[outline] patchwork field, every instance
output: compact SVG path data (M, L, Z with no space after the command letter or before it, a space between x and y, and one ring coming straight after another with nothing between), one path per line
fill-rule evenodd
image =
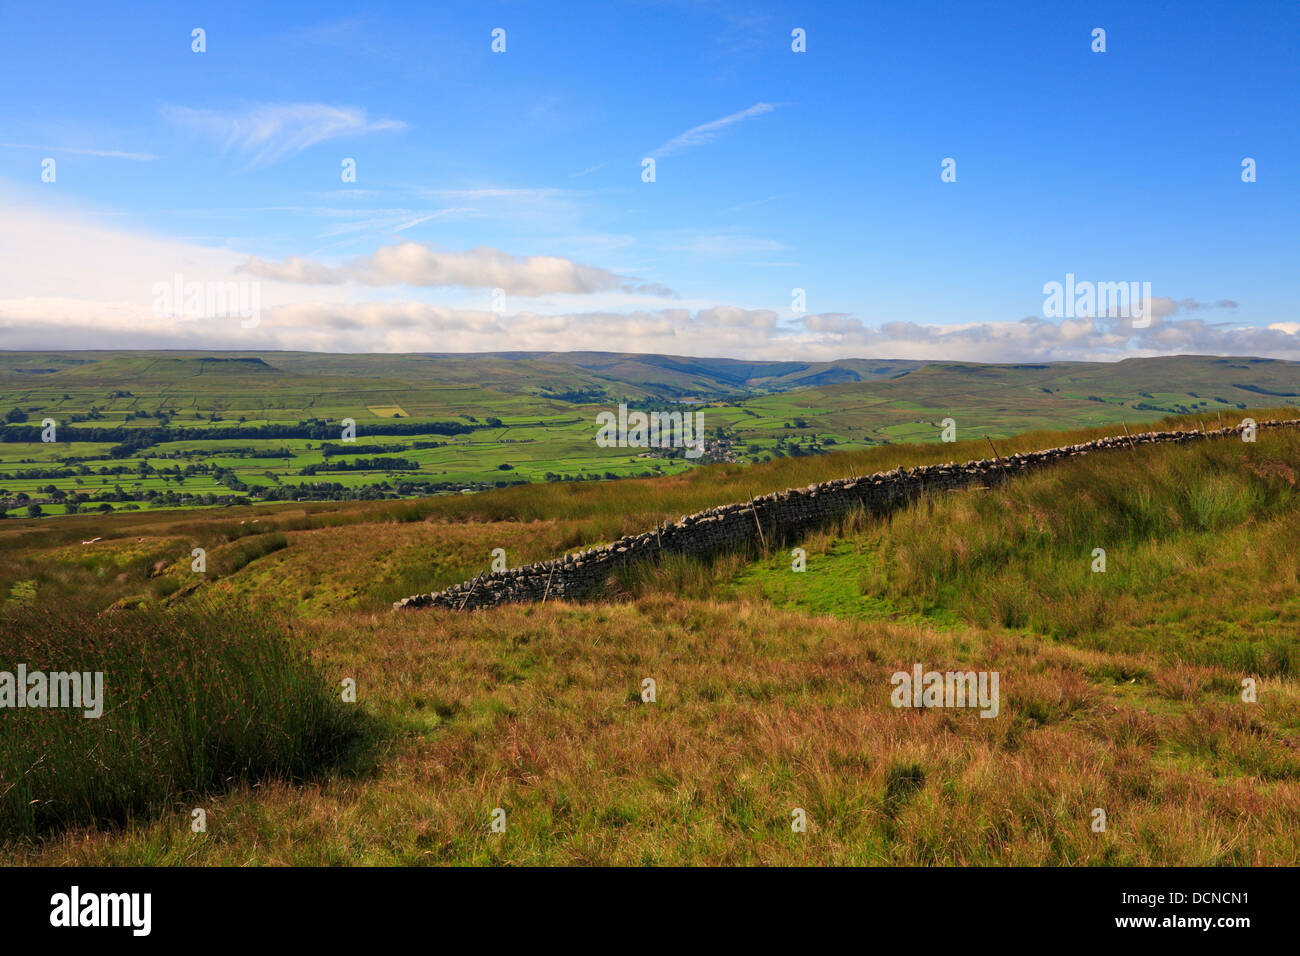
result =
M934 439L950 417L959 436L1001 439L1027 430L1138 425L1172 414L1237 413L1248 406L1300 402L1296 362L1198 357L1136 359L1114 364L983 365L904 362L771 363L598 353L331 356L308 353L7 353L0 353L0 515L44 518L81 512L458 494L517 484L666 476L714 462L753 463ZM622 403L647 411L698 411L708 436L703 457L687 458L682 448L598 447L597 415Z

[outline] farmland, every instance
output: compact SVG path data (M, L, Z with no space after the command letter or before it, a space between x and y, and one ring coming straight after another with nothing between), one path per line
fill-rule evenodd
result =
M601 353L510 353L473 355L318 355L313 353L9 352L0 355L0 506L12 517L58 516L83 511L216 507L264 502L413 497L479 491L516 484L668 476L711 462L751 463L935 439L945 418L953 418L959 437L1005 438L1027 430L1146 423L1174 413L1233 412L1258 404L1293 404L1300 399L1300 375L1294 362L1198 357L1135 359L1115 364L987 365L849 360L833 363L769 363ZM597 414L622 402L642 409L702 411L708 440L705 457L692 461L679 449L601 448L595 442Z

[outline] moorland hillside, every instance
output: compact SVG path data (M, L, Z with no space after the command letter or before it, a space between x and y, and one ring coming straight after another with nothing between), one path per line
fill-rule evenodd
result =
M135 766L143 802L50 811L4 842L11 863L851 863L1252 864L1300 863L1300 648L1294 636L1300 612L1299 434L1275 428L1252 443L1225 439L1077 457L999 486L925 497L887 515L853 514L802 539L806 570L795 571L789 548L668 561L614 579L599 599L461 612L393 613L392 598L481 572L500 546L515 564L595 543L709 506L852 473L985 456L978 443L903 445L750 466L716 465L669 478L507 488L477 496L64 518L54 522L9 522L3 534L4 660L27 652L33 613L76 619L53 633L116 634L137 662L140 641L163 642L179 682L261 645L287 647L242 681L205 682L202 701L171 722L129 707L101 718L93 740L68 739L50 758L76 762L79 744L113 748L114 767ZM914 669L999 673L997 716L969 708L899 708L891 704L891 676ZM4 781L11 786L37 759L10 710L2 716ZM1003 455L1121 433L1116 429L1021 435L998 444ZM300 735L265 764L193 760L194 752L236 755L279 733ZM176 744L138 750L140 720ZM303 709L257 705L283 683ZM84 801L76 793L28 788L23 800ZM212 714L241 719L248 731L233 738ZM356 702L334 707L344 680L355 680ZM208 833L190 830L193 808L205 808ZM205 547L208 571L192 572L192 548ZM1256 409L1253 418L1293 417L1288 410ZM90 639L84 667L108 650ZM226 640L193 640L195 629L221 632ZM168 778L167 753L189 774ZM498 807L508 821L504 834L490 828ZM36 648L54 666L58 641ZM804 811L806 832L791 829L794 811Z

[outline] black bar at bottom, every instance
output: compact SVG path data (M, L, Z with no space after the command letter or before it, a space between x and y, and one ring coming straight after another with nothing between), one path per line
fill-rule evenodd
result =
M659 946L716 938L732 945L751 939L771 946L783 929L808 941L833 934L865 941L1112 939L1187 939L1194 936L1230 945L1260 930L1278 933L1294 921L1284 910L1293 869L615 869L402 869L378 868L0 869L0 903L6 943L35 936L119 939L126 943L196 941L216 929L224 940L260 943L369 942L395 931L447 942L467 934L497 943L510 935L538 942L550 938ZM91 922L118 922L117 926L70 925Z

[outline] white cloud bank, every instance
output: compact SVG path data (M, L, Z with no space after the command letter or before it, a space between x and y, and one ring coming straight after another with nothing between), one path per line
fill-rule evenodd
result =
M1266 328L1195 318L1212 307L1190 300L1154 299L1149 329L1133 329L1129 320L1102 317L1051 321L1036 317L1013 321L939 325L900 321L871 325L845 313L821 313L792 320L775 311L695 301L688 307L670 301L668 290L628 287L623 276L556 257L517 257L489 248L447 254L415 243L400 243L336 268L298 257L270 264L239 253L113 229L47 205L27 208L8 203L0 224L0 349L135 348L292 349L345 352L552 350L609 350L768 359L902 358L994 362L1105 360L1165 354L1251 355L1300 360L1300 322L1278 322ZM259 282L261 317L256 327L243 328L239 318L175 319L153 313L153 287L179 273L197 282ZM357 301L358 284L514 289L508 314L498 315L486 306L465 308L414 301L409 293L388 301ZM604 307L614 288L646 294L650 302L620 301L617 307ZM528 295L587 296L560 304L525 301ZM1212 308L1231 310L1237 304L1225 299Z
M240 270L262 278L309 285L335 285L352 282L370 286L405 285L427 287L502 288L509 295L532 296L554 293L584 294L617 289L625 282L622 277L603 269L584 266L564 258L552 256L517 257L486 246L462 252L445 252L417 242L405 242L378 248L375 252L334 268L302 257L290 257L281 263L271 263L254 257Z
M244 330L236 318L181 320L156 317L147 309L123 303L99 304L73 299L0 299L0 348L176 348L287 349L344 352L492 351L508 350L605 350L764 359L828 360L855 357L994 362L1096 361L1169 354L1253 355L1300 360L1300 334L1279 328L1225 327L1194 319L1154 318L1149 328L1133 330L1127 320L1103 318L1054 322L1037 318L953 327L899 321L870 328L837 314L806 316L796 327L780 321L777 312L729 307L574 312L557 315L526 311L501 316L488 309L453 308L409 301L363 303L308 301L265 307L259 327Z

